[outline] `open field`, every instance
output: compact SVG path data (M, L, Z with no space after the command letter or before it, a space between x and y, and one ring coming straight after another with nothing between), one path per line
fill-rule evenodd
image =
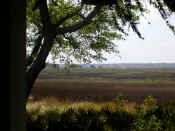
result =
M60 101L68 101L66 100L75 101L80 101L103 102L110 102L118 93L122 93L128 96L129 101L139 102L143 100L146 96L151 95L157 98L162 102L166 102L170 100L175 100L175 70L171 69L130 69L75 69L68 73L62 71L58 71L55 69L51 69L49 70L44 70L35 84L35 88L32 91L32 95L35 100L40 100L44 98L54 97L56 99Z
M54 69L46 70L42 72L38 80L36 81L35 86L32 91L32 95L28 102L26 107L27 111L26 123L27 131L51 131L55 130L68 131L72 130L79 131L141 131L175 131L175 110L174 112L175 104L175 80L175 70L143 69L144 70L128 69L123 70L109 69L100 69L84 70L76 69L69 73L59 72ZM127 98L122 95L116 96L120 93L126 94ZM152 97L158 98L156 100ZM147 95L152 95L153 97L149 96Z
M60 71L56 69L52 68L51 69L47 69L42 72L39 77L39 79L58 79L71 80L69 79L78 80L99 80L112 81L119 82L124 81L124 84L125 83L129 81L135 82L133 81L144 81L145 84L145 81L151 81L155 82L160 81L165 81L174 82L175 80L175 69L115 69L111 68L103 69L74 69L70 72Z

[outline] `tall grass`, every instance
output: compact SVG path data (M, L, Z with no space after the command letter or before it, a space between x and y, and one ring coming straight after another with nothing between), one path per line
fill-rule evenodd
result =
M175 101L165 105L158 104L156 99L151 96L147 97L144 102L139 104L137 102L132 109L133 110L128 110L128 101L124 95L120 94L110 103L99 104L87 102L74 103L70 101L66 101L63 103L58 102L52 98L51 98L46 101L28 103L27 108L27 114L26 121L27 131L58 131L56 130L65 131L123 131L175 131ZM50 103L50 105L47 104Z

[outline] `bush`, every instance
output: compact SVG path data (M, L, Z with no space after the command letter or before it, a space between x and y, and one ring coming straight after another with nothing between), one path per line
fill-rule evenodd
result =
M100 113L92 109L90 111L90 109L86 111L83 109L79 109L76 117L77 117L78 124L82 126L79 126L80 131L94 131L98 130L103 131L104 129L104 118L101 117Z
M119 95L114 101L116 104L116 108L112 110L109 106L104 107L99 111L91 109L83 109L85 108L73 109L71 108L61 113L56 110L54 111L48 111L42 114L37 110L30 112L26 114L26 123L27 131L59 131L57 130L64 131L119 131L175 131L175 101L168 104L164 106L162 105L158 105L156 99L150 96L146 98L143 104L137 104L135 108L135 112L129 112L123 109L124 105L127 101L123 95Z
M131 127L132 121L133 123L134 118L132 114L125 111L119 111L117 110L113 112L114 111L106 110L101 111L105 113L104 114L106 118L106 124L110 127L115 131L115 130L119 131L117 130L122 131L129 131Z
M165 129L168 129L168 131L175 131L175 101L170 102L167 106L166 104L166 108L164 110L164 123Z
M113 99L113 101L116 105L116 109L119 110L124 110L124 106L128 103L128 100L127 100L125 95L121 93L119 93L116 98Z

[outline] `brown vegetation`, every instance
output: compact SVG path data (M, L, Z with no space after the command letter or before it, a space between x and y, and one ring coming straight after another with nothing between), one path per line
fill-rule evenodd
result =
M79 80L37 80L36 84L35 82L35 87L32 91L32 96L33 96L35 100L39 100L43 98L52 97L53 97L61 101L69 100L74 101L86 101L103 102L107 102L112 100L118 93L122 93L128 96L129 101L135 101L139 102L143 100L146 96L151 95L158 99L159 100L165 102L169 100L175 99L175 84L144 84L118 83L120 84L113 82L99 82Z

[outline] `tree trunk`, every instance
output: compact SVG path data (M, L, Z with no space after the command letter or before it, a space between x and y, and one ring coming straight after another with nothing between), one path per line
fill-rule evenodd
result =
M40 50L40 51L35 60L31 66L31 67L27 73L26 75L28 76L26 76L27 82L27 94L26 96L27 100L30 94L34 84L39 74L45 66L45 62L47 58L47 56L48 56L53 44L53 39L54 41L55 36L53 36L54 33L53 32L49 34L53 34L49 36L45 39L44 38L44 42Z
M40 50L34 61L31 66L28 72L26 77L27 81L27 93L26 97L28 98L30 94L34 84L39 74L45 66L45 62L48 56L53 44L54 40L55 39L57 34L55 25L52 25L50 19L47 5L47 1L45 0L42 1L41 0L38 6L39 6L41 21L43 25L42 34L43 32L44 41ZM41 41L42 43L42 38Z

